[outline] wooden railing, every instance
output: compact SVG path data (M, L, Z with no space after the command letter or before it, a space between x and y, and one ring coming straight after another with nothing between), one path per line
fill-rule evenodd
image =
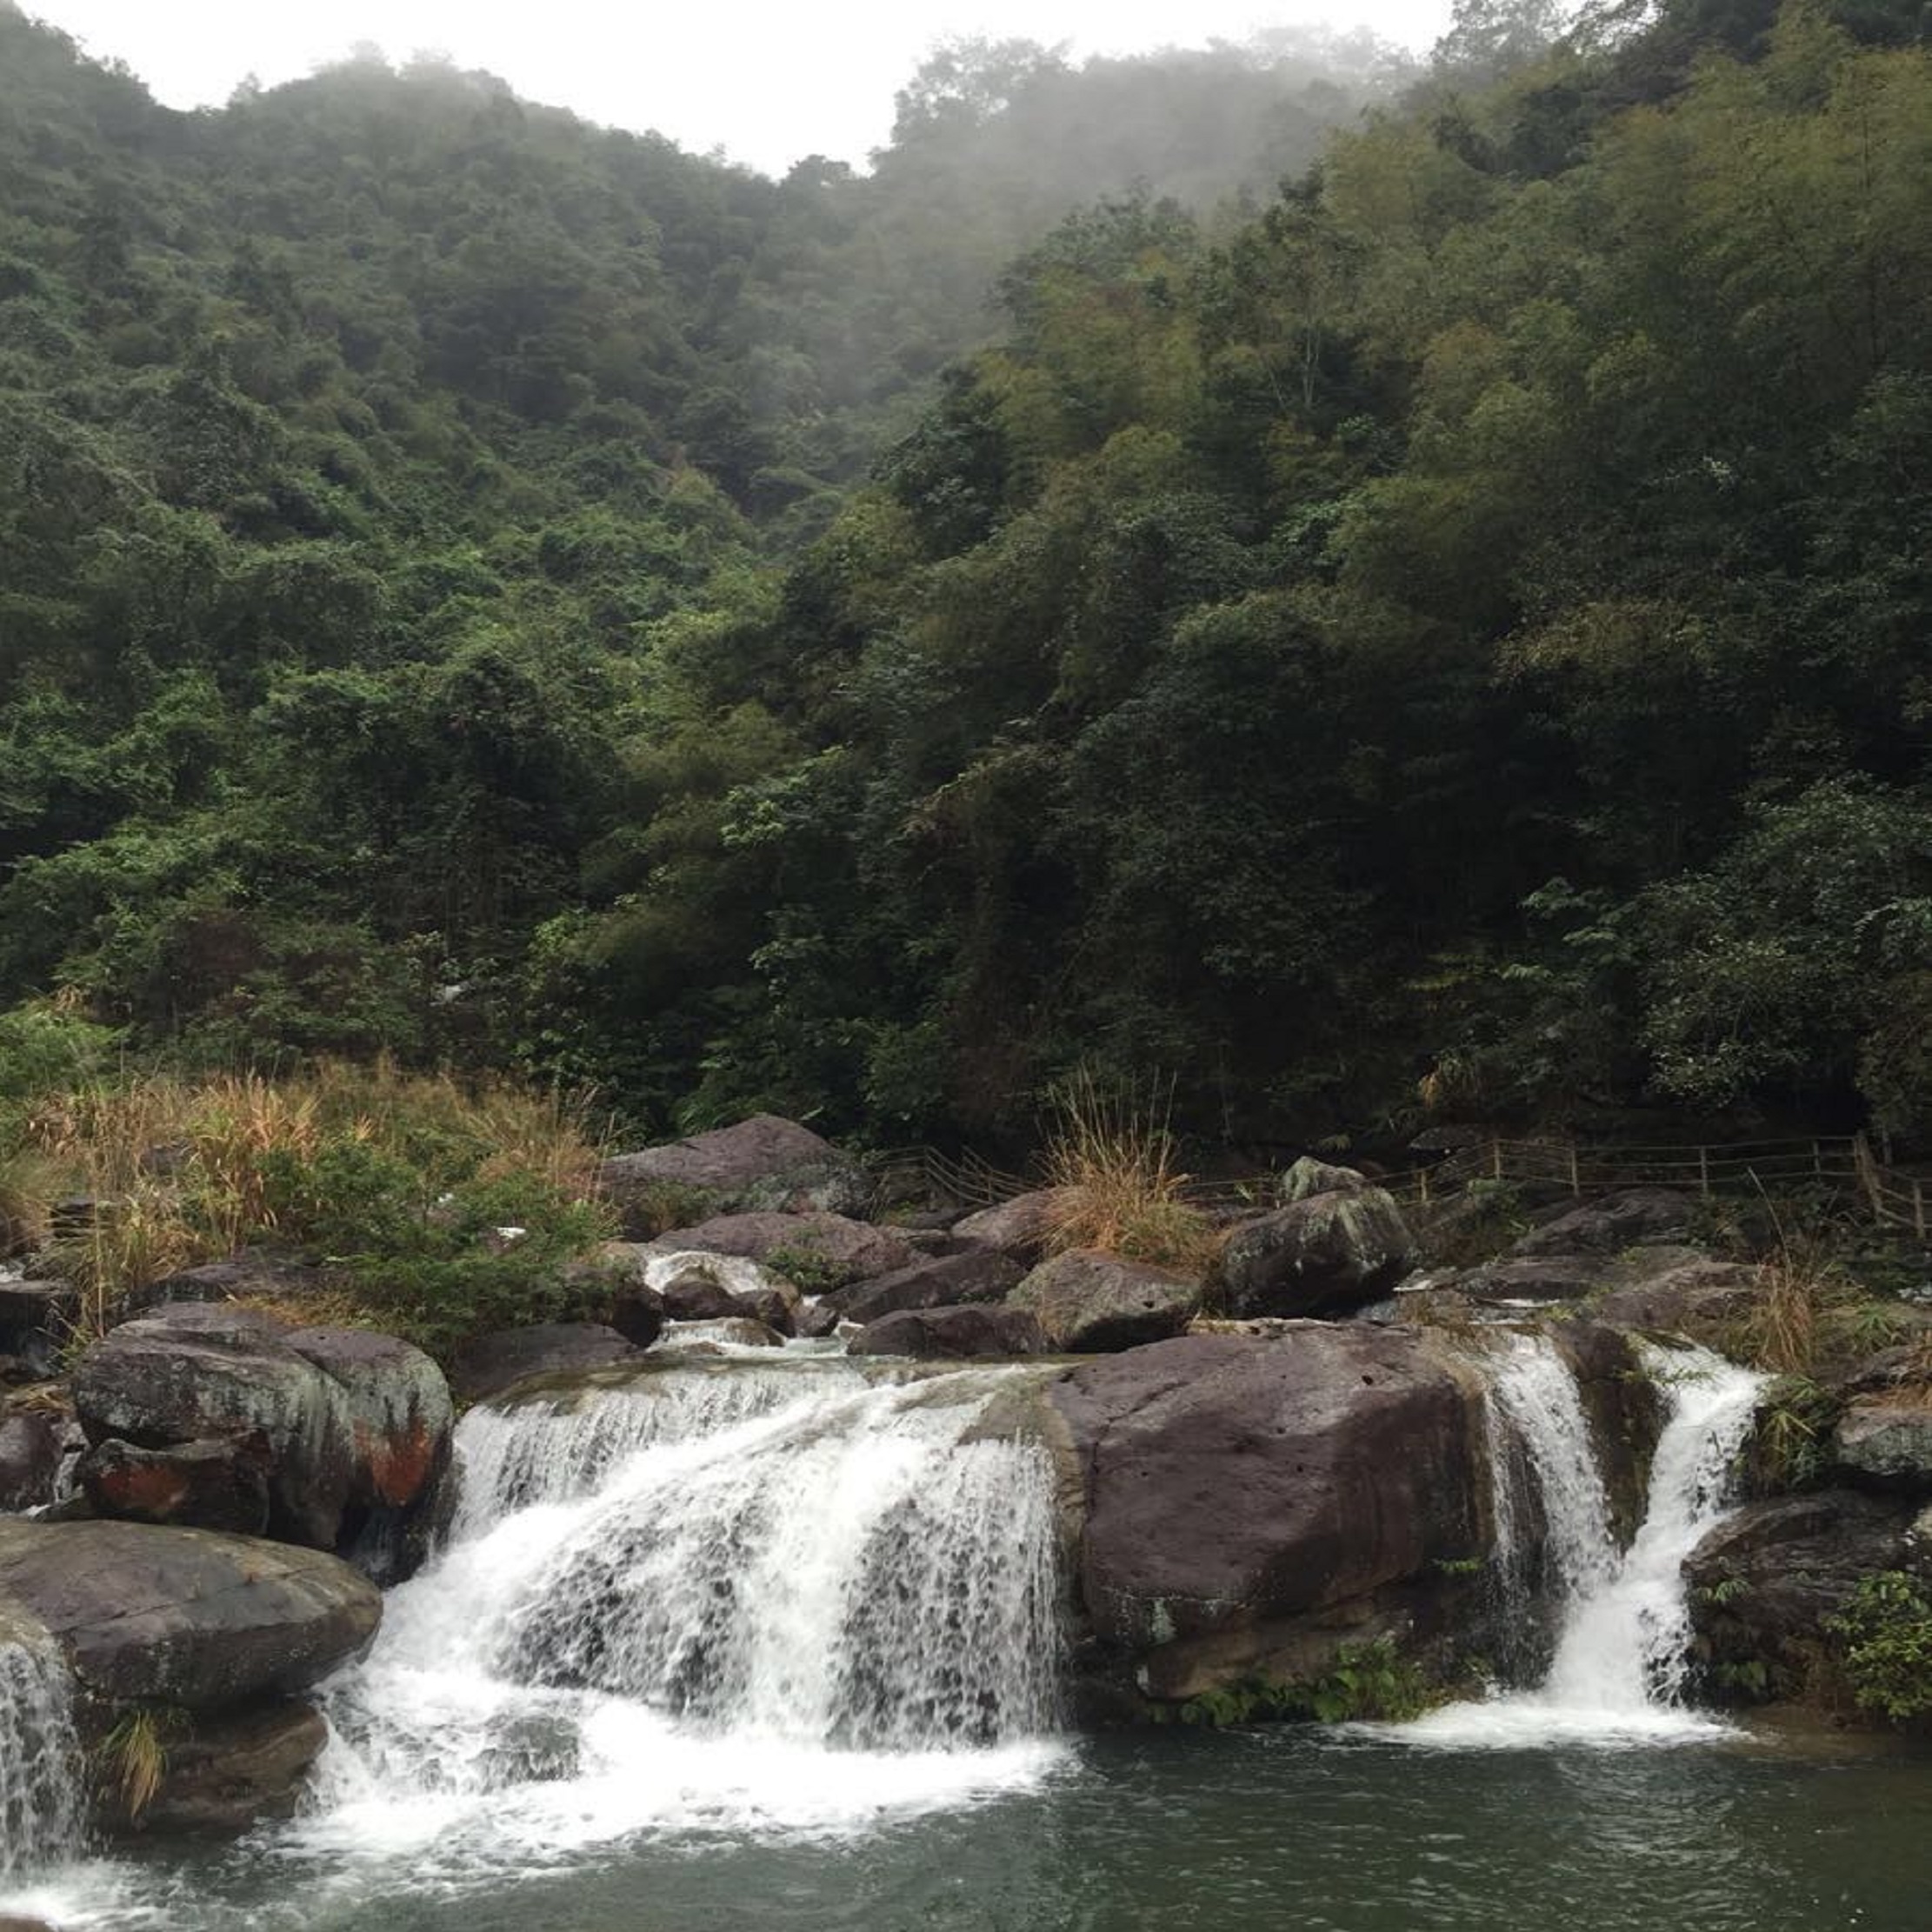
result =
M1862 1135L1726 1143L1592 1147L1558 1140L1485 1138L1427 1166L1376 1176L1377 1183L1402 1200L1424 1206L1457 1196L1481 1183L1556 1189L1578 1197L1637 1186L1660 1187L1704 1196L1822 1188L1858 1200L1882 1223L1907 1229L1924 1241L1932 1230L1932 1182L1881 1163ZM929 1147L880 1155L873 1164L883 1192L918 1193L972 1209L992 1206L1044 1184L1040 1179L1001 1169L969 1153L949 1156ZM1183 1196L1204 1209L1270 1203L1278 1176L1272 1173L1183 1183Z

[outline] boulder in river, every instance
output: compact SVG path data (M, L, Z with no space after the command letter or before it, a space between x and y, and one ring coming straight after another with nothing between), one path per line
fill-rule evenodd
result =
M1053 1350L1067 1353L1103 1353L1167 1339L1183 1333L1201 1304L1200 1283L1173 1271L1093 1249L1076 1249L1057 1256L1034 1269L1008 1296L1008 1307L1025 1310L1037 1319Z
M1024 1194L969 1215L955 1222L950 1232L956 1238L996 1249L1029 1267L1045 1257L1059 1218L1060 1197L1057 1189L1042 1189Z
M259 1440L208 1439L150 1450L112 1437L87 1452L78 1464L76 1476L93 1509L99 1516L161 1524L183 1524L250 1536L265 1535L270 1517L268 1454Z
M865 1326L849 1344L849 1354L864 1356L900 1356L923 1359L1033 1356L1047 1353L1049 1345L1038 1321L1025 1309L976 1303L902 1310L888 1313Z
M667 1256L694 1251L746 1258L785 1274L808 1294L873 1278L909 1267L918 1257L888 1229L830 1213L758 1212L722 1216L668 1233L649 1245L653 1255Z
M613 1328L586 1322L536 1324L490 1333L468 1342L456 1350L450 1369L451 1389L463 1401L479 1402L498 1395L526 1377L605 1367L636 1358L642 1351Z
M1915 1494L1932 1494L1932 1409L1921 1402L1882 1398L1854 1401L1839 1417L1830 1444L1833 1461L1849 1480Z
M828 1297L843 1317L863 1324L896 1311L1003 1301L1023 1278L1024 1270L1011 1257L994 1248L969 1246L958 1252L920 1259L909 1267L839 1291Z
M1697 1694L1715 1702L1749 1703L1794 1699L1828 1685L1834 1641L1829 1627L1868 1576L1912 1564L1915 1504L1906 1498L1824 1489L1748 1502L1714 1529L1694 1550L1685 1567Z
M1430 1624L1482 1542L1487 1477L1480 1449L1480 1384L1440 1338L1419 1330L1308 1322L1269 1338L1192 1335L1083 1364L1049 1391L1083 1475L1086 1506L1078 1559L1080 1591L1099 1647L1130 1671L1141 1693L1166 1702L1253 1679L1303 1679L1329 1669L1341 1643Z
M1329 1316L1348 1313L1380 1299L1409 1271L1416 1257L1416 1243L1396 1202L1383 1189L1367 1187L1322 1191L1238 1224L1229 1235L1215 1264L1212 1281L1226 1313L1235 1317Z
M1696 1202L1688 1196L1657 1188L1634 1188L1603 1195L1563 1211L1522 1236L1509 1250L1516 1258L1585 1253L1612 1255L1643 1243L1682 1243L1691 1233L1695 1221Z
M406 1518L430 1511L449 1460L454 1410L442 1370L422 1351L396 1338L354 1329L289 1328L270 1315L216 1304L175 1304L117 1327L83 1353L72 1376L77 1414L96 1451L117 1442L133 1451L180 1452L190 1445L230 1445L226 1476L217 1478L214 1449L175 1457L171 1474L158 1462L123 1456L116 1464L93 1460L99 1483L89 1492L99 1509L124 1489L137 1516L150 1516L163 1489L172 1497L170 1520L194 1522L200 1501L214 1504L213 1526L235 1527L239 1483L249 1467L266 1474L269 1531L279 1539L347 1553L376 1525L403 1536Z
M201 1716L188 1729L167 1735L162 1782L136 1822L142 1831L232 1837L264 1821L293 1816L307 1789L309 1771L328 1742L328 1727L316 1709L296 1699L276 1699L239 1710Z
M84 1693L108 1704L142 1702L202 1710L233 1707L264 1693L301 1691L359 1652L373 1636L381 1616L382 1597L369 1579L343 1561L323 1552L203 1530L108 1521L47 1522L0 1520L0 1596L18 1602L58 1640Z
M863 1169L809 1129L778 1116L761 1114L731 1126L607 1159L599 1169L600 1189L619 1209L628 1236L647 1241L664 1229L667 1212L694 1206L710 1215L766 1211L863 1214L870 1203L873 1186Z
M37 1404L18 1405L0 1411L0 1514L13 1514L44 1505L54 1500L57 1478L67 1451L73 1427L71 1416L61 1408Z

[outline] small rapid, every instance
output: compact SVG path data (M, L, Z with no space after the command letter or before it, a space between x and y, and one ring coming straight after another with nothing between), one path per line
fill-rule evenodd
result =
M60 1658L43 1638L10 1635L0 1626L0 1886L9 1887L77 1853L83 1840L83 1808L80 1782L80 1749L72 1722L68 1671Z
M1029 1783L1056 1761L1062 1586L1049 1464L1043 1449L981 1426L1013 1369L883 1379L842 1359L763 1364L733 1362L662 1370L572 1406L536 1402L473 1412L459 1430L463 1496L452 1542L433 1568L393 1593L375 1650L324 1693L332 1734L316 1806L293 1829L297 1845L450 1861L467 1872L543 1862L642 1830L831 1829Z
M1513 1336L1492 1375L1492 1452L1506 1431L1522 1446L1541 1505L1546 1538L1545 1576L1562 1608L1554 1659L1538 1687L1445 1707L1396 1734L1414 1743L1462 1748L1529 1747L1562 1742L1616 1745L1685 1742L1732 1735L1729 1728L1682 1702L1690 1632L1682 1570L1694 1549L1725 1515L1735 1464L1751 1426L1765 1378L1703 1349L1640 1346L1645 1369L1664 1394L1668 1412L1653 1457L1643 1519L1628 1551L1617 1552L1608 1500L1581 1399L1568 1366L1547 1336ZM1508 1611L1523 1611L1519 1528L1522 1514L1510 1456L1493 1454L1499 1552Z

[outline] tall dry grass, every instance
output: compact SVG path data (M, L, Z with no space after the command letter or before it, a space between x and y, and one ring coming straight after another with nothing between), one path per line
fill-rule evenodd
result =
M1083 1071L1053 1096L1053 1124L1045 1151L1046 1176L1052 1198L1047 1244L1055 1252L1092 1247L1129 1258L1196 1272L1206 1269L1220 1242L1209 1220L1184 1198L1187 1175L1179 1169L1177 1145L1169 1123L1171 1094L1106 1093Z
M432 1188L458 1178L531 1174L581 1199L591 1193L602 1150L587 1108L566 1096L498 1078L466 1083L447 1075L412 1074L385 1060L368 1066L334 1062L281 1079L246 1072L193 1078L160 1073L76 1089L43 1102L26 1115L22 1155L59 1180L59 1192L90 1198L94 1212L63 1243L63 1261L80 1293L82 1339L105 1330L134 1291L182 1268L233 1253L277 1231L270 1178L275 1166L310 1162L327 1143L349 1138L405 1157Z

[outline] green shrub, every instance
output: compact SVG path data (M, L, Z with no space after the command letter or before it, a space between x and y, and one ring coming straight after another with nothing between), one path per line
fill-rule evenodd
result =
M1214 1729L1255 1722L1311 1720L1324 1723L1407 1721L1420 1715L1439 1699L1419 1666L1402 1656L1386 1637L1369 1643L1342 1645L1329 1671L1317 1678L1281 1681L1254 1677L1197 1695L1163 1715L1163 1721Z
M1826 1630L1842 1645L1842 1665L1857 1704L1898 1723L1921 1717L1932 1709L1932 1607L1919 1582L1902 1571L1885 1571L1865 1576L1839 1614L1827 1620Z

